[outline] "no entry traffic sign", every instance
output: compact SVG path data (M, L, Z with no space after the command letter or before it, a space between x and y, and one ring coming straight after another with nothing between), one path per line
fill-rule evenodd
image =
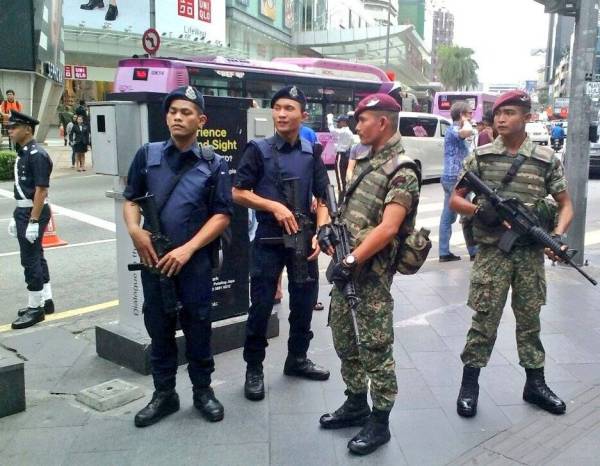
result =
M156 53L160 46L160 36L157 30L153 28L149 28L143 33L142 40L142 44L144 49L147 53L152 55Z

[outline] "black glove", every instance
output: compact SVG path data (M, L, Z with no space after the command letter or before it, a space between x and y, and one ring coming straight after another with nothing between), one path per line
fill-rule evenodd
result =
M329 282L334 283L339 290L343 292L344 289L347 283L350 281L352 273L352 269L346 265L342 264L344 262L334 263L333 260L327 270L326 275Z
M497 210L490 204L486 202L480 204L475 213L474 216L479 222L489 227L496 227L502 224L502 219L498 215Z
M334 230L330 224L326 224L319 227L317 234L317 238L321 251L326 252L329 247L334 247L340 242Z

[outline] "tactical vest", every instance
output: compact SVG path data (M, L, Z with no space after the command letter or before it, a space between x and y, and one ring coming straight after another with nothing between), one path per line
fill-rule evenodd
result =
M176 248L190 240L209 219L209 200L211 177L220 167L223 158L217 154L210 162L201 157L195 166L182 175L174 189L172 189L176 176L171 169L164 155L165 142L149 143L147 152L146 177L148 192L154 195L157 206L163 206L160 215L161 230L171 241ZM179 296L183 303L205 303L210 301L212 281L210 257L208 248L203 248L196 252L178 275Z
M302 209L304 213L309 214L312 198L313 182L315 165L311 146L306 140L301 149L295 148L291 152L283 153L277 150L275 136L249 142L258 149L262 157L264 173L253 190L258 196L286 204L283 194L281 182L287 178L299 178L299 197L302 202ZM272 213L264 211L257 211L256 215L259 226L259 233L268 226L279 228L277 223Z
M380 224L383 216L385 199L390 189L391 178L398 172L398 167L404 163L414 163L409 157L405 155L402 146L398 143L399 148L391 158L383 161L370 161L364 164L360 172L356 171L353 176L354 181L358 178L362 172L371 166L375 168L363 178L341 207L341 218L348 228L351 238L351 248L355 249L375 227ZM380 275L391 273L394 269L396 255L398 247L398 241L395 237L390 243L373 257L371 268L374 272ZM406 234L414 229L416 217L416 210L413 205L401 227L399 234Z
M492 188L497 190L498 194L505 198L518 198L535 212L535 206L538 200L546 198L549 194L546 188L546 178L552 167L553 151L536 145L532 154L524 162L511 182L506 185L502 185L502 181L516 157L499 152L491 143L480 147L476 150L475 155L480 178ZM501 235L505 231L503 227L490 228L482 224L475 218L473 225L474 238L476 242L489 245L497 244ZM474 202L479 203L483 202L483 198L476 197Z

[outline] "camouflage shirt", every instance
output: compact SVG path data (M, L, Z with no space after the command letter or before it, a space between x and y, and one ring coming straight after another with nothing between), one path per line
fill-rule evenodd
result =
M505 198L518 198L535 212L535 206L549 195L557 194L567 189L567 184L562 163L550 148L536 145L527 136L517 153L526 157L525 161L511 182L506 185L502 185L502 180L516 157L508 153L500 135L491 143L479 147L463 161L463 169L458 180L463 178L465 171L471 171L478 175L484 182L497 191L499 195ZM490 228L482 224L475 219L474 226L474 235L477 242L483 244L496 244L505 227ZM474 201L479 204L483 202L484 198L476 197Z
M342 207L342 219L349 229L353 249L358 246L373 229L381 223L385 207L391 203L396 203L406 208L407 215L401 227L400 232L413 230L419 198L419 184L417 176L412 169L405 167L398 169L394 172L395 161L405 159L400 134L396 133L381 149L374 153L370 151L357 157L357 164L348 187L353 186L355 180L366 170L371 166L375 169L363 178ZM372 258L371 267L377 273L385 273L391 269L397 252L398 241L394 240Z

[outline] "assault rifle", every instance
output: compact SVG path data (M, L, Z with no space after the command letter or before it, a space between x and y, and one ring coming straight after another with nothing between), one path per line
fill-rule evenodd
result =
M573 262L572 258L577 252L572 249L563 249L565 244L555 239L541 227L540 222L520 200L515 198L505 199L501 197L481 180L475 173L468 171L464 177L467 183L476 194L484 196L496 210L500 219L508 223L511 227L502 235L498 247L505 252L510 252L516 240L522 237L526 236L543 246L549 249L564 262L575 269L594 285L598 282L590 276Z
M133 200L140 208L145 219L146 224L151 234L151 241L155 251L160 259L174 248L169 238L161 232L159 216L155 200L154 195L147 195ZM137 271L144 270L158 276L163 307L166 314L176 314L182 309L182 305L178 299L175 283L173 279L160 272L157 268L147 266L141 263L128 264L128 271Z
M326 202L331 220L331 226L335 234L337 240L334 250L333 263L337 264L344 259L347 255L351 253L349 237L350 238L349 232L346 225L340 221L338 208L333 185L328 185L326 196ZM342 292L350 307L351 315L357 345L360 345L360 335L356 315L356 311L360 301L357 295L354 282L351 278L346 284ZM330 268L328 268L327 279L331 282L329 275Z
M309 276L307 257L310 255L311 247L313 223L307 215L302 210L302 202L300 198L299 182L300 178L290 178L282 179L283 188L286 205L293 213L299 228L296 233L289 234L283 231L283 237L273 237L261 238L259 241L263 244L277 245L281 244L292 253L292 272L289 280L295 283L302 284L315 281L315 279Z

